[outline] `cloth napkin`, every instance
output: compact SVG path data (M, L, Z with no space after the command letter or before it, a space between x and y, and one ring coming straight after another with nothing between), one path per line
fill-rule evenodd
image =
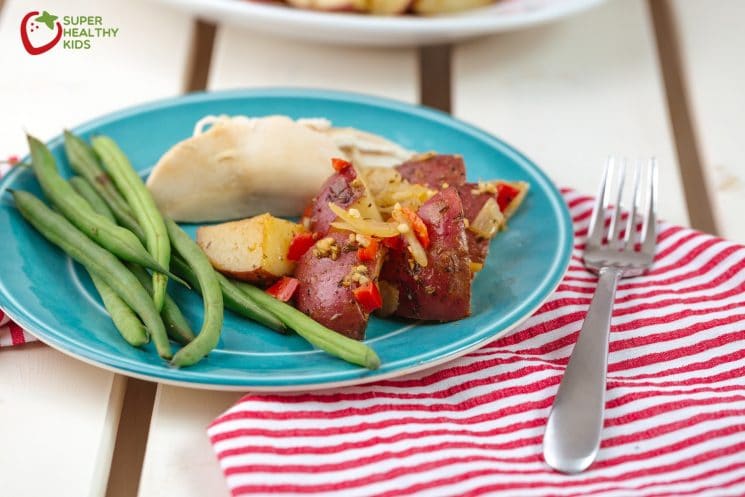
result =
M563 191L574 221L576 240L570 268L555 294L519 329L466 356L439 367L400 378L360 386L301 394L248 394L211 424L207 432L233 495L400 496L429 495L597 496L745 496L745 247L678 226L661 223L655 265L647 275L620 281L612 321L605 426L597 462L583 474L568 476L553 472L541 459L541 441L550 408L596 284L596 277L582 267L581 257L594 199Z

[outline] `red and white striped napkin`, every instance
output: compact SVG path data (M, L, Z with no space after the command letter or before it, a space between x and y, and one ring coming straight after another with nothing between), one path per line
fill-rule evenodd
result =
M31 341L36 341L37 339L24 330L14 322L0 309L0 347L4 347L24 344Z
M207 431L233 495L411 496L415 495L618 496L745 495L745 247L685 228L661 223L655 267L648 275L622 280L618 290L611 337L605 431L597 462L583 474L568 476L552 472L541 459L541 441L549 409L591 298L597 278L582 267L581 255L594 200L566 191L564 195L573 215L576 243L569 272L549 302L516 331L471 354L433 370L373 384L314 393L273 395L249 394L213 422Z

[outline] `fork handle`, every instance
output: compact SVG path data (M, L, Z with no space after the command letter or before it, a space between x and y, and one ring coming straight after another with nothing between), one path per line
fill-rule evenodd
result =
M605 267L600 269L598 284L563 377L549 415L543 442L544 459L554 469L567 473L581 472L592 464L599 449L604 416L607 364L610 324L616 288L621 275L621 269Z

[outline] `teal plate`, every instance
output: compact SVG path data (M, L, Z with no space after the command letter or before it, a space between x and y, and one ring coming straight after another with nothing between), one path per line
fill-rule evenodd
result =
M397 376L440 364L475 349L516 327L543 303L560 282L569 261L573 234L568 210L559 192L542 171L524 156L495 137L437 111L383 99L354 94L293 89L274 89L196 94L152 103L105 116L73 129L84 137L99 133L110 135L119 143L143 176L169 147L190 135L195 121L208 114L250 115L284 114L294 117L327 117L337 126L352 126L388 137L409 149L461 154L466 161L469 180L500 178L527 181L531 189L522 207L510 221L510 228L494 240L486 265L473 282L472 316L460 321L441 325L372 319L367 330L367 341L381 357L382 367L372 372L345 363L311 347L297 335L280 335L227 311L220 345L196 366L180 369L171 367L159 358L151 344L141 349L130 347L118 336L84 270L30 228L14 208L7 189L22 189L41 193L31 172L17 167L0 182L0 305L12 319L49 345L89 363L135 377L196 388L247 390L304 390L356 384ZM172 283L171 292L197 330L202 318L201 299L191 292ZM72 174L64 157L61 136L49 143L65 177ZM196 226L184 225L193 236Z

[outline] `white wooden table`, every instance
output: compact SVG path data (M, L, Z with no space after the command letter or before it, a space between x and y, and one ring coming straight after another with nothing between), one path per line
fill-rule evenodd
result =
M408 101L436 105L507 140L541 165L560 184L593 194L606 155L657 156L662 167L662 217L745 242L745 225L737 220L745 205L745 141L742 137L745 112L745 52L745 4L737 0L616 0L556 24L435 49L364 49L291 42L250 33L230 25L210 26L151 1L36 0L0 0L0 58L4 72L0 80L0 155L25 154L24 129L49 139L63 128L117 108L191 90L284 85L352 90ZM239 398L239 394L197 391L136 381L88 366L40 344L0 351L0 481L3 496L219 496L228 494L205 434L206 424ZM116 40L102 41L91 51L53 51L39 57L28 57L17 36L19 19L31 8L94 13L114 22L121 30Z

